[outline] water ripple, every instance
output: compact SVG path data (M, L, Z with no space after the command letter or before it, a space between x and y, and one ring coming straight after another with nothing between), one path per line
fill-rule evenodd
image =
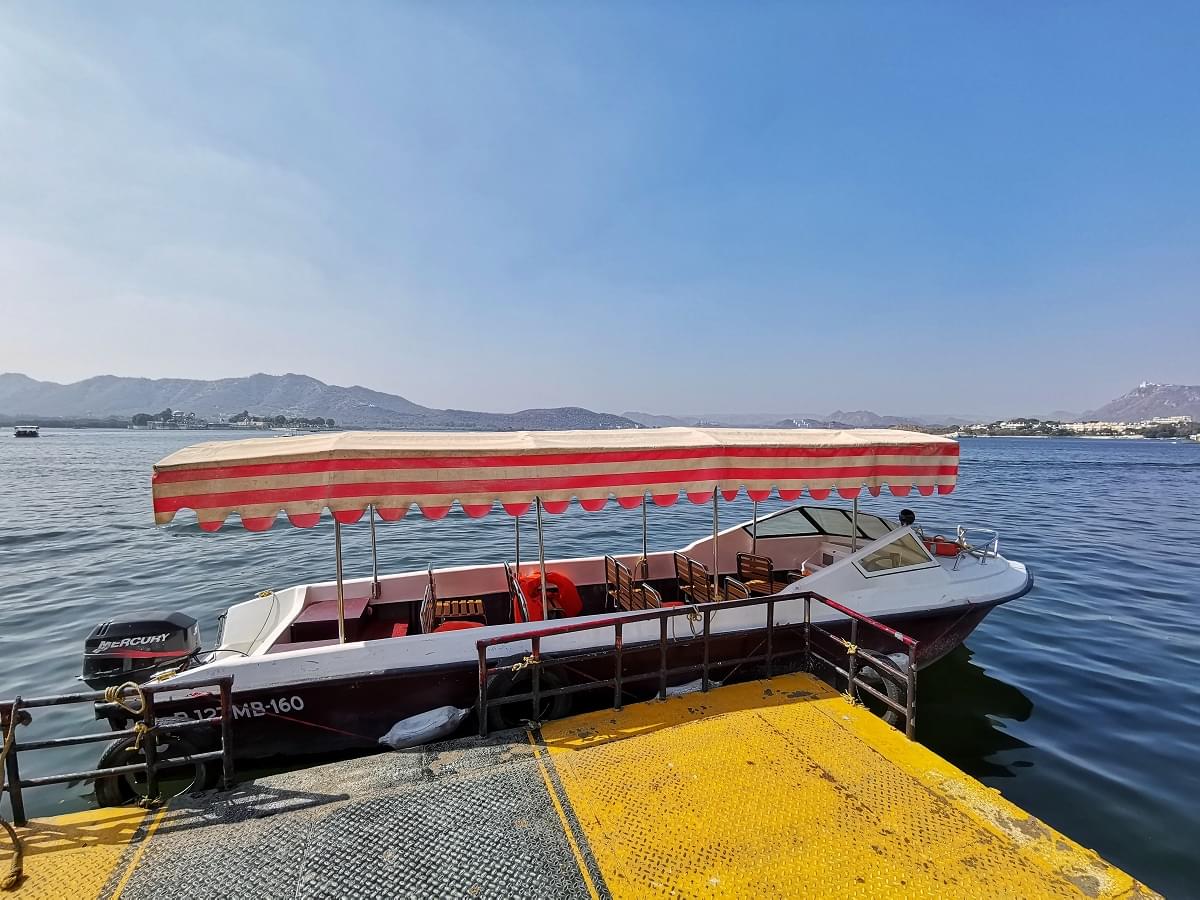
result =
M1200 444L1136 441L977 439L964 441L960 489L948 497L899 501L886 495L867 505L887 514L909 504L925 522L989 525L1001 531L1002 551L1028 564L1038 578L1034 593L990 616L964 648L921 676L919 738L959 766L1160 890L1187 895L1200 877L1195 852L1200 774L1200 581L1195 574L1200 542ZM47 430L39 441L0 441L0 694L73 690L83 638L95 622L110 614L156 608L182 608L196 615L210 640L223 609L261 589L333 577L332 528L202 532L187 515L163 528L153 528L149 500L150 465L195 437L185 434ZM512 553L513 522L499 513L477 521L453 514L439 523L413 516L379 531L382 570L505 559ZM573 509L546 522L547 549L554 557L640 548L640 512L612 507L596 516ZM670 549L708 532L710 509L683 504L650 512L652 549ZM346 530L347 571L365 575L371 565L365 527ZM30 792L31 809L43 815L80 806L82 789L57 793ZM74 747L55 759L30 761L31 773L89 766L94 751ZM80 717L58 710L39 717L40 733L77 733ZM750 504L744 499L721 508L723 522L749 517ZM527 522L522 546L536 546Z

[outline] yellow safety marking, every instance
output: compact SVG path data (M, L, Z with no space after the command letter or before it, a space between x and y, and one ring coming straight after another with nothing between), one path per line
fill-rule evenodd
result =
M696 896L1112 897L1132 892L1153 895L1127 875L1025 813L810 675L797 674L562 720L543 725L541 735L563 791L609 890L615 897Z
M139 808L122 807L97 809L33 821L18 830L24 843L24 878L13 892L2 895L20 900L78 898L96 898L120 863L131 841L135 839L147 813ZM7 871L11 855L6 846L0 852L0 871Z
M144 836L140 842L112 894L111 900L118 900L135 870L151 839L167 812L168 807L164 806L157 811Z
M537 742L532 732L527 732L528 740L535 750L535 756L538 762L540 772L558 817L567 841L586 886L590 897L594 900L599 900L599 894L596 889L582 853L573 834L573 829L564 809L543 758L544 752Z

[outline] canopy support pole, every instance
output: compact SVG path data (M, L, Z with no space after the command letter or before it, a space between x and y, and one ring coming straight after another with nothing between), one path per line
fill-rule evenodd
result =
M375 505L371 504L368 509L369 515L373 578L371 589L371 600L379 599L381 595L381 586L378 574L378 566L376 536L375 519Z
M712 587L713 595L709 599L714 602L717 598L718 592L719 570L718 542L719 520L718 504L719 496L719 485L714 487L713 500L713 580Z
M753 501L752 535L752 554L757 554L757 521L758 501Z
M535 497L537 530L539 556L542 615L543 622L549 620L549 610L547 604L547 586L545 562L543 525L542 518L542 503L539 497Z
M343 569L341 531L341 525L335 517L335 554L338 622L338 636L339 644L346 643L345 628Z
M515 568L518 575L520 574L521 557L520 526L520 516L514 516L515 530L515 559L516 563Z
M648 538L647 507L646 496L643 491L641 507L642 515L642 539L641 574L642 580L648 580Z
M856 495L853 500L852 517L852 532L851 541L852 539L851 550L852 553L856 552L858 541L858 509L859 505L858 496Z

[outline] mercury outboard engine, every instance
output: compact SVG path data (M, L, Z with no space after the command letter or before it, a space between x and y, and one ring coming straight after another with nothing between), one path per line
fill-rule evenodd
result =
M182 665L200 650L199 628L195 619L182 612L165 613L151 612L112 619L97 625L86 639L83 660L82 679L91 687L98 690L127 681L143 682L158 671Z

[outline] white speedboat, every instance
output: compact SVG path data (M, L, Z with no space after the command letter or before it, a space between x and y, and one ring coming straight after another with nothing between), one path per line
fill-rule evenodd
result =
M750 676L760 668L763 645L781 661L799 646L806 621L848 634L847 608L884 626L855 633L859 646L907 634L915 666L928 665L958 645L994 607L1027 593L1033 581L1023 565L1000 556L995 532L934 535L858 509L859 493L949 493L957 482L958 446L946 438L889 430L678 429L479 434L351 433L205 443L177 452L155 466L153 489L155 520L163 525L190 508L204 530L217 530L233 512L249 530L269 529L284 514L293 526L313 527L327 510L334 518L338 579L262 593L228 608L216 648L202 653L194 620L180 613L105 621L87 640L83 677L97 687L156 672L174 691L159 694L159 712L198 717L218 715L212 695L195 688L232 675L234 748L241 758L371 747L399 719L446 705L474 710L482 725L503 726L517 720L517 705L489 707L485 698L520 692L521 666L500 666L515 659L540 661L540 690L563 689L537 716L563 714L572 700L585 702L593 680L612 699L613 652L617 652L616 700L666 687L668 653L673 674L721 669L723 677ZM468 566L440 567L436 558L407 572L342 579L342 531L367 516L373 552L376 518L395 522L415 507L428 518L443 518L456 502L472 518L494 511L537 518L540 549L542 515L563 512L572 500L597 513L613 500L626 508L673 505L682 493L692 502L713 505L713 531L674 552L647 553L644 514L642 535L587 557L558 559L495 559ZM790 502L806 492L816 501L720 529L719 499L733 500L744 489L756 504L775 493ZM821 505L835 492L852 506Z

